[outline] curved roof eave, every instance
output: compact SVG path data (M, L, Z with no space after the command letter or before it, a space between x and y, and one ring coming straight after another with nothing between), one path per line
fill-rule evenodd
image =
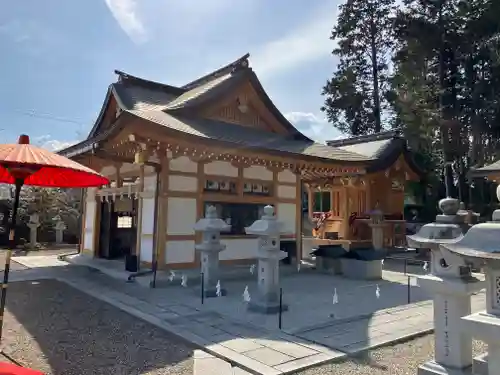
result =
M116 91L113 84L109 84L107 92L104 101L98 116L92 128L87 137L88 140L94 137L99 129L101 123L108 107L112 96L114 97L118 105L122 111L127 109L119 96Z

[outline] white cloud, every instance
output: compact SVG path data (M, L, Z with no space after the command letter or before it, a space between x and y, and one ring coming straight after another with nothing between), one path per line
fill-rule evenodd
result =
M146 42L148 37L147 32L138 14L138 6L136 0L104 0L107 6L122 29L129 37L132 41L138 44Z
M322 7L301 25L283 36L282 37L269 42L252 52L252 64L259 76L269 75L279 73L286 73L291 70L300 66L330 55L334 47L334 43L329 38L336 19L336 15L338 11L338 1L328 1L325 7Z
M79 142L78 140L60 140L54 139L49 135L43 135L45 136L38 137L33 140L33 144L34 144L44 149L54 152L63 149Z
M313 113L301 112L290 112L283 115L296 127L296 128L310 138L320 143L324 143L328 140L334 140L344 138L344 136L329 123L325 118L317 116Z

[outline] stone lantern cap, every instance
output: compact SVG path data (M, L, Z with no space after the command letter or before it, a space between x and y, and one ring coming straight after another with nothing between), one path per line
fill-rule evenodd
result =
M231 226L217 216L217 212L215 206L209 206L207 208L205 217L200 219L194 226L194 231L215 231L224 232L230 230Z
M493 212L492 221L478 224L472 226L464 237L459 241L452 244L443 245L444 248L458 255L476 259L493 260L500 260L500 209L498 209ZM500 185L496 189L497 197L500 201Z
M463 229L461 225L458 224L462 222L460 215L459 217L457 214L460 208L458 199L450 198L445 198L439 201L439 207L442 212L442 214L436 216L436 222L423 225L416 234L407 236L407 242L409 247L418 248L431 248L436 247L440 244L450 243L454 243L463 237Z
M274 207L269 205L264 207L264 214L261 219L257 220L250 226L245 228L245 232L248 234L257 235L273 235L278 234L285 233L282 228L283 227L282 223L277 220L276 216L274 216Z

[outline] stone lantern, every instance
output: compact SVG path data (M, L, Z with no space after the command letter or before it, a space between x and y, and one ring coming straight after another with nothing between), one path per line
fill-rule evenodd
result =
M64 232L67 228L65 223L62 220L58 220L56 223L55 227L54 227L56 231L56 243L58 244L62 244L63 242L63 238Z
M442 214L436 216L435 222L424 225L420 229L416 234L407 236L407 241L408 247L419 249L427 249L431 250L431 272L435 262L432 256L432 251L438 250L440 244L453 242L461 238L464 232L463 217L457 214L460 207L459 200L452 198L444 198L439 201L439 208Z
M36 248L37 240L37 232L38 228L40 225L39 219L39 215L36 213L34 213L30 215L30 217L29 221L27 225L30 229L30 246L31 250Z
M472 363L472 341L461 329L461 318L471 313L471 295L482 289L484 285L481 281L471 275L471 269L465 261L444 247L455 243L464 239L462 216L458 215L459 205L458 199L446 198L439 201L439 207L444 214L436 216L436 222L423 226L417 234L412 236L407 236L409 245L413 247L431 249L431 274L418 277L419 285L433 295L434 302L435 344L435 359L420 366L418 371L419 375L428 374L447 374L469 368Z
M217 212L214 206L207 207L205 218L200 219L195 225L193 230L202 232L202 242L196 245L195 249L201 253L201 269L204 280L204 292L205 297L218 297L217 286L219 278L219 253L227 247L220 242L220 232L230 231L231 226L217 216ZM220 289L220 295L226 295L226 290Z
M384 245L384 229L387 225L384 219L384 213L380 209L376 208L369 212L370 220L369 224L368 224L372 231L372 242L374 250L379 250L383 249Z
M442 247L452 253L463 261L473 265L478 268L483 267L486 279L486 310L481 312L464 316L461 321L461 329L470 335L488 344L488 355L480 357L475 365L488 364L482 368L474 369L478 374L500 375L500 210L496 209L493 214L491 222L483 223L472 226L462 240ZM498 199L500 200L500 185L496 190Z
M274 314L280 312L279 293L279 261L283 259L287 256L286 252L280 250L280 234L284 232L282 228L282 223L278 221L274 214L274 207L269 205L264 208L264 214L260 220L256 220L250 227L245 228L247 234L256 235L259 237L257 254L258 262L258 296L252 299L248 306L248 310L267 314ZM281 311L286 311L289 307L286 305L281 305Z

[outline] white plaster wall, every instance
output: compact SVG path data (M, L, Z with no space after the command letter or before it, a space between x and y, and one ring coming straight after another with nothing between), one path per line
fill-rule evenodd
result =
M153 260L153 238L149 237L144 238L143 236L141 239L140 260L141 261L148 262L152 262Z
M204 173L211 175L217 175L233 177L238 177L238 168L234 166L229 162L223 161L214 161L204 165Z
M165 263L168 264L183 263L194 262L195 258L195 240L186 240L184 241L167 241L166 245L165 256Z
M243 173L244 177L245 178L252 179L269 180L269 181L273 180L273 172L263 166L251 166L249 167L244 169Z
M277 192L277 194L279 198L292 199L296 198L296 188L295 186L283 185L278 185Z
M169 190L173 191L196 192L198 187L198 179L195 177L187 176L173 175L169 175L168 182Z
M184 198L170 197L168 200L167 232L168 234L175 235L190 235L195 233L193 228L196 222L197 216L197 203L195 198Z
M96 207L97 205L95 201L86 201L85 223L84 240L84 244L83 248L88 249L93 251L93 240L94 224L96 212Z
M181 156L175 159L171 159L169 163L170 170L175 171L187 172L196 173L197 171L197 163L190 160L189 157L185 156Z
M280 172L278 172L278 180L279 182L292 183L296 183L297 181L297 177L291 170L287 169Z
M156 181L157 177L156 172L155 174L146 176L144 178L144 191L153 192L155 192L156 188Z
M226 245L226 249L219 254L221 260L227 260L242 259L255 258L257 254L258 238L250 238L246 239L242 239L222 239L221 242Z
M101 174L105 176L110 176L116 173L116 168L113 166L105 166L98 172Z
M142 205L142 234L154 234L154 218L155 206L155 202L154 198L144 198Z
M296 234L296 227L295 229L296 221L296 205L289 203L277 203L277 216L278 220L282 222L283 226L284 234Z

